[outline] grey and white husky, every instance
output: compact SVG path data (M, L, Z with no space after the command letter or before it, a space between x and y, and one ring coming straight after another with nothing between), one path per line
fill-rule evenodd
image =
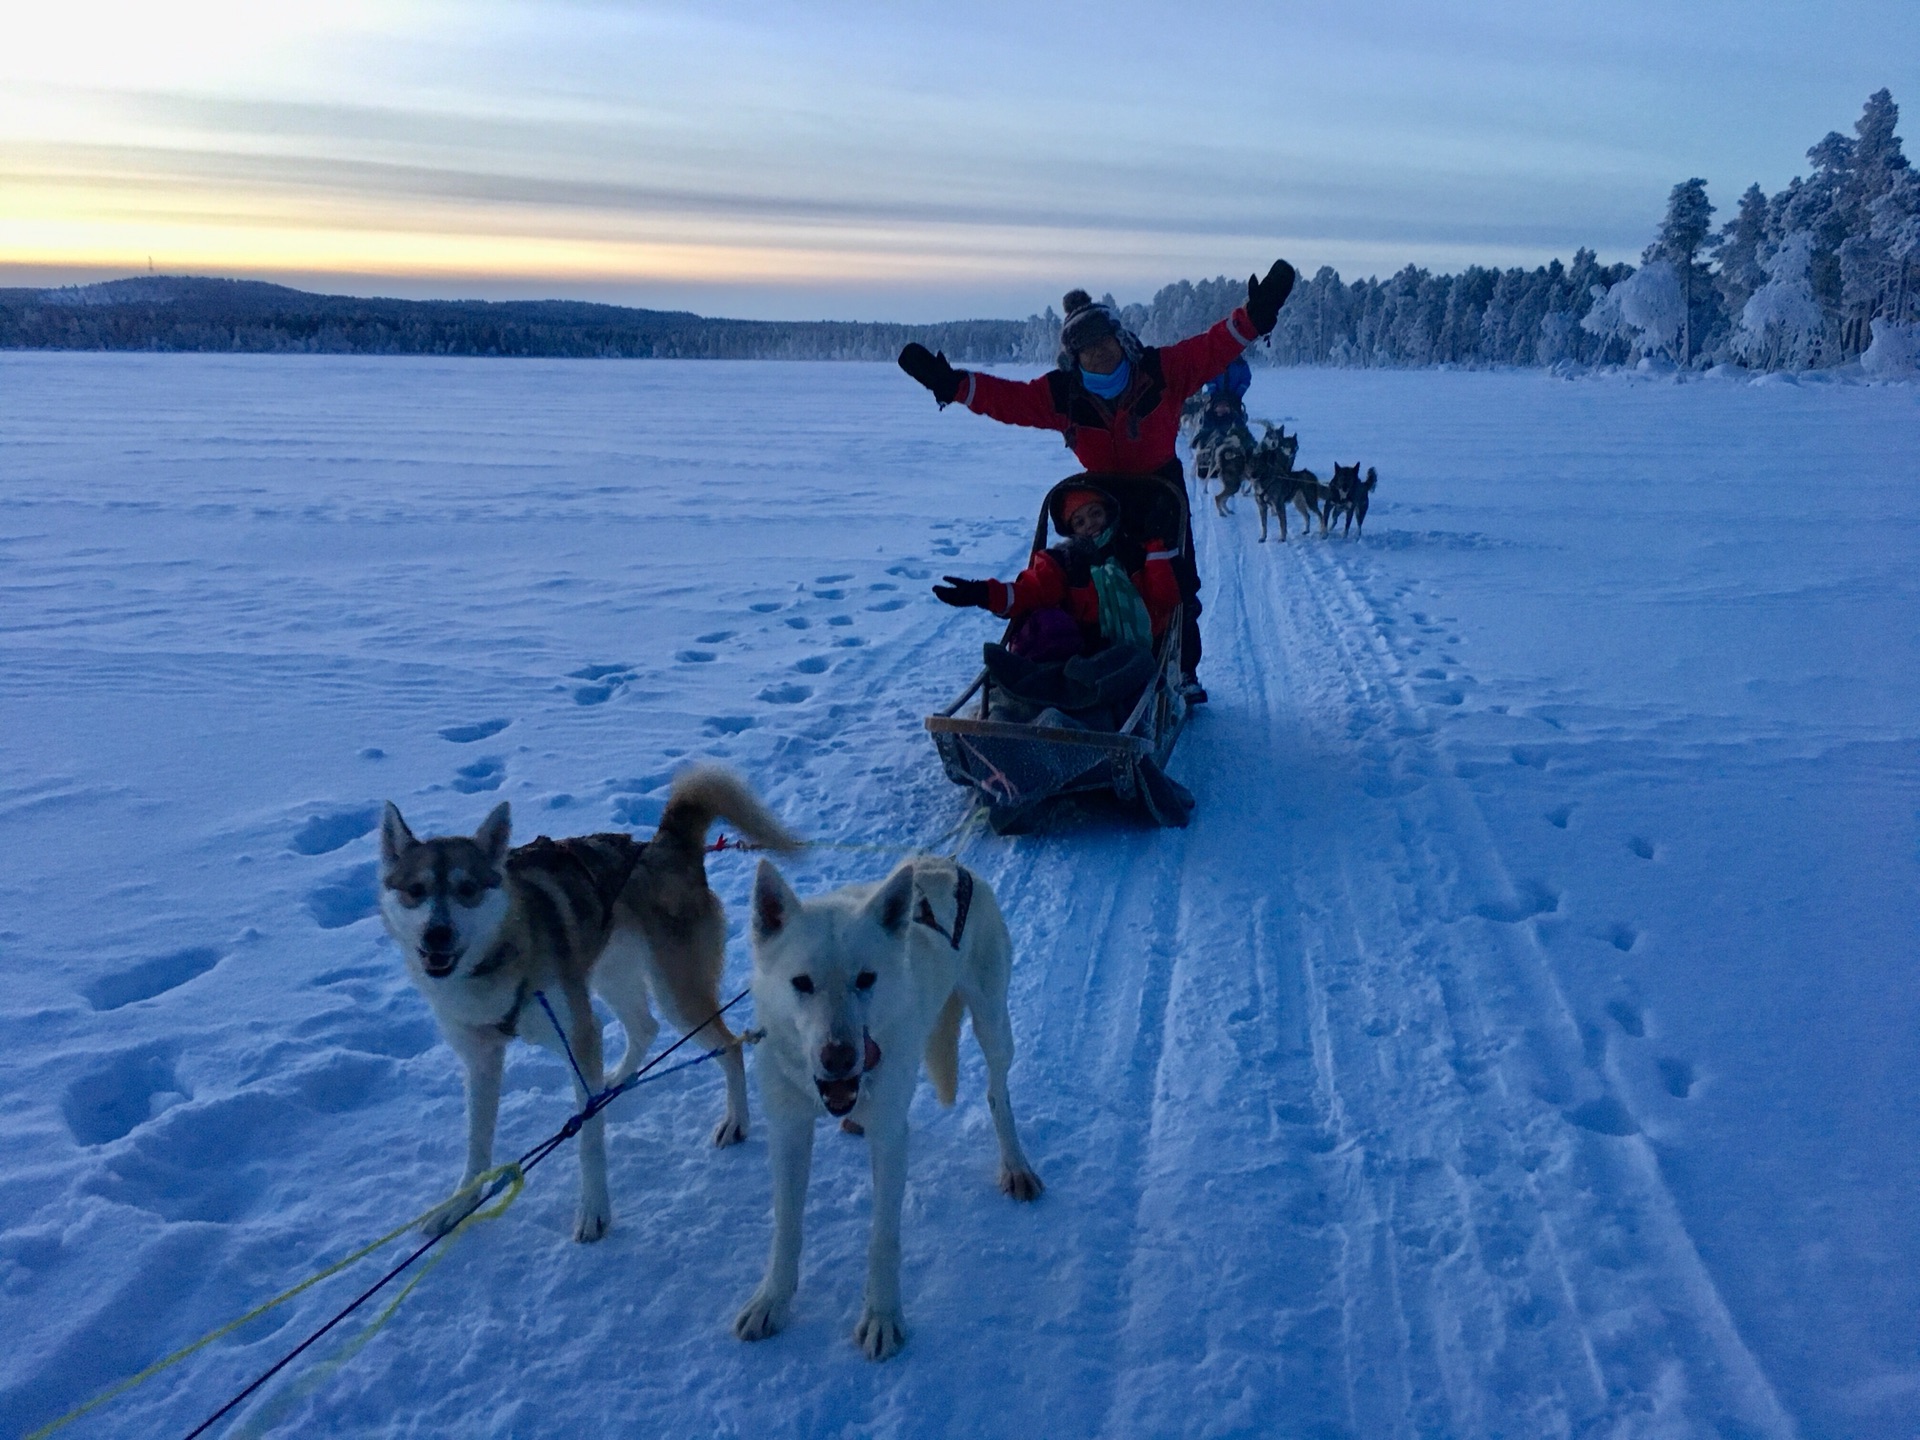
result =
M509 847L510 806L499 804L472 836L416 840L396 806L386 805L381 828L380 910L412 980L429 1002L443 1034L466 1068L468 1142L461 1187L426 1223L430 1234L450 1229L478 1202L465 1188L491 1165L505 1048L516 1036L562 1053L570 1045L580 1100L604 1085L601 1035L589 992L604 998L627 1032L626 1051L607 1084L619 1084L637 1069L657 1033L650 993L682 1028L701 1025L700 1044L723 1047L728 1103L713 1143L727 1146L745 1139L749 1118L744 1066L737 1040L716 1013L726 931L723 907L706 883L705 835L715 817L725 818L757 845L790 850L799 844L736 776L715 767L691 769L675 782L655 835L645 843L617 832ZM580 1131L581 1198L573 1238L600 1240L611 1224L602 1118L596 1115ZM543 994L566 1029L565 1043L538 1000Z
M1001 1190L1019 1201L1036 1199L1044 1187L1020 1148L1006 1088L1014 1047L1007 1002L1012 942L989 887L954 862L924 859L904 863L881 884L852 886L803 902L770 863L762 861L756 876L752 928L756 1017L765 1033L755 1060L769 1128L775 1225L765 1277L733 1323L741 1340L763 1340L783 1328L797 1286L802 1220L816 1121L824 1114L851 1122L867 1136L872 1166L873 1208L864 1307L853 1337L870 1360L886 1359L906 1341L899 1291L900 1217L905 1182L908 1112L922 1057L941 1103L956 1097L961 1012L968 1012L987 1065L989 1108L999 1141Z

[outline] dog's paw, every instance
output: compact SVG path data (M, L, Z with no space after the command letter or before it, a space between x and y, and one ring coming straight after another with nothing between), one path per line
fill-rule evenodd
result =
M611 1227L611 1214L606 1208L582 1205L577 1212L572 1238L579 1243L592 1243L603 1239Z
M1015 1169L1003 1166L998 1176L998 1186L1002 1192L1017 1201L1028 1202L1036 1200L1044 1193L1045 1187L1039 1176L1030 1169Z
M898 1311L883 1312L868 1308L863 1313L854 1333L855 1342L870 1361L883 1361L898 1353L906 1342L907 1332Z
M726 1148L743 1143L747 1137L748 1129L745 1120L737 1120L730 1113L717 1125L712 1133L712 1144L717 1148Z
M430 1212L420 1225L420 1232L428 1237L437 1239L453 1229L479 1206L482 1198L478 1192L457 1194Z
M751 1342L769 1338L783 1329L786 1324L790 1297L770 1295L763 1286L736 1315L733 1325L734 1334L741 1340Z

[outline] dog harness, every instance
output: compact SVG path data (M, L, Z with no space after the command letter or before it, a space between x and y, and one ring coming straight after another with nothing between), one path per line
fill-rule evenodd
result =
M530 982L523 978L518 985L512 1005L501 1020L495 1023L494 1027L503 1037L512 1038L516 1035L518 1018L528 997Z
M955 901L956 905L955 919L951 931L940 925L927 898L923 894L915 917L916 923L927 926L948 940L952 948L956 951L960 948L973 898L975 886L974 876L963 866L956 865Z

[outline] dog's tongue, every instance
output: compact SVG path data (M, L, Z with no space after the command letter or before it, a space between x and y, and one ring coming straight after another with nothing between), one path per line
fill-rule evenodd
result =
M429 975L437 978L450 974L457 964L458 956L453 952L422 951L423 967Z
M857 1075L845 1079L828 1081L816 1081L816 1086L829 1113L836 1117L846 1116L857 1103L861 1078Z
M871 1071L877 1068L882 1058L882 1051L867 1033L864 1038L863 1068L867 1071Z

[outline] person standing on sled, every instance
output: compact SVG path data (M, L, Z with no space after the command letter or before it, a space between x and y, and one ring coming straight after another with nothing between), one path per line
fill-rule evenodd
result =
M1084 469L1091 473L1161 475L1180 485L1184 477L1174 448L1184 402L1227 368L1255 340L1271 331L1296 278L1292 266L1278 259L1263 278L1249 277L1247 304L1205 332L1164 347L1147 347L1120 323L1112 309L1077 289L1064 297L1060 353L1054 372L1022 383L954 367L919 343L907 344L897 359L902 369L931 392L941 407L958 400L973 411L1006 423L1060 432ZM1191 704L1207 699L1196 675L1200 652L1198 580L1190 524L1174 566L1184 604L1182 645L1183 691Z

